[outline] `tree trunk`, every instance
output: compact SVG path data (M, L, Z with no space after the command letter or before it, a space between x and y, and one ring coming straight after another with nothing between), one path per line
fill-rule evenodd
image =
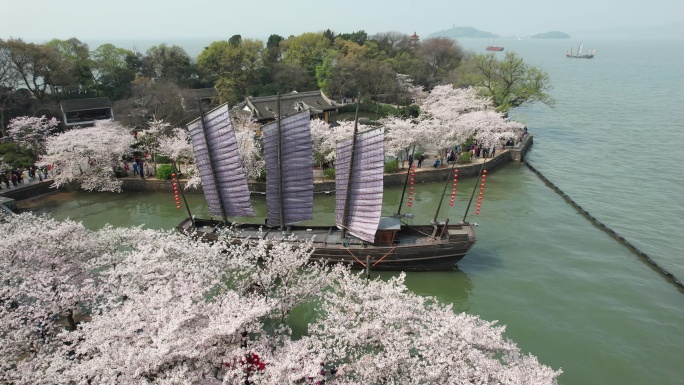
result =
M75 331L76 329L76 325L75 321L73 317L73 310L69 309L67 312L67 316L68 328L69 331Z

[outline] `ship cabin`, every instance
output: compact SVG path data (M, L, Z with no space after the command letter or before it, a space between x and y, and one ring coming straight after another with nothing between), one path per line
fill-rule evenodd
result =
M399 218L389 217L381 217L380 220L377 231L376 230L374 245L391 245L394 243L396 235L401 229L401 222Z

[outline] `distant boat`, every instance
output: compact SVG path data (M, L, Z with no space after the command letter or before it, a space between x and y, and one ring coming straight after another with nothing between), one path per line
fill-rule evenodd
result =
M504 47L499 46L495 46L491 45L486 47L486 50L491 51L503 51L504 49Z
M572 45L570 51L566 51L566 57L571 58L579 58L590 59L594 58L596 49L591 50L589 53L583 54L582 51L582 43L580 43L578 47L577 52L573 53L573 49Z

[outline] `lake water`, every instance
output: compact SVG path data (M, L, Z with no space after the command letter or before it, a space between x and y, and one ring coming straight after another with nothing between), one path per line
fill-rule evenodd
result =
M406 283L417 293L436 296L456 308L507 325L506 336L553 368L563 368L560 384L680 384L684 375L684 294L624 247L585 219L525 166L511 164L489 175L481 215L468 219L479 223L477 244L455 271L432 273L410 273ZM684 139L684 41L651 42L603 41L584 41L585 49L597 48L595 60L564 58L572 43L567 40L499 40L495 43L520 54L526 61L549 72L557 105L555 109L536 105L514 110L510 116L527 124L535 140L527 160L587 211L627 239L676 276L684 279L682 228L684 224L684 153L681 149ZM61 193L39 201L33 210L80 221L94 229L108 222L120 226L146 223L148 227L170 229L183 218L184 211L176 210L171 194L107 194ZM432 218L442 184L418 185L413 210L419 220ZM472 179L459 184L458 205L439 216L462 217ZM323 196L318 198L315 222L329 218L333 197ZM390 189L386 195L386 214L396 210L400 189ZM191 209L200 216L206 213L202 196L189 196ZM460 40L464 47L485 53L486 40Z

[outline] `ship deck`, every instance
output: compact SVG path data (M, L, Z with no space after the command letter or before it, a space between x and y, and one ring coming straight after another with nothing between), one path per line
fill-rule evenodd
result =
M270 227L247 223L235 223L230 227L224 227L223 223L214 221L197 221L196 231L200 234L211 236L225 235L243 239L263 239L273 241L285 240L290 241L309 241L315 245L330 245L339 244L348 247L365 246L369 243L353 236L342 237L342 231L335 226L293 226L287 227L283 230L277 227ZM403 223L390 246L405 246L433 244L437 242L452 242L474 240L475 235L471 225L454 224L447 225L447 230L440 226L436 230L432 225L412 226ZM184 221L178 228L185 232L190 232L192 228L190 221Z

